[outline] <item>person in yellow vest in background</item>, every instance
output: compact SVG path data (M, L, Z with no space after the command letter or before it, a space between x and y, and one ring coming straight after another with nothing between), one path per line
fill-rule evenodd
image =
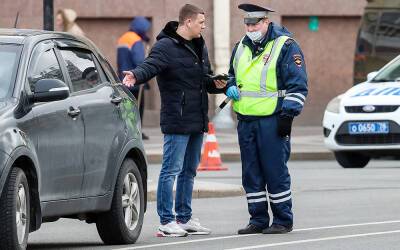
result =
M242 164L242 183L245 190L250 216L249 224L244 228L239 230L237 234L251 234L255 233L274 234L286 233L292 231L293 225L291 182L287 164L290 154L290 137L293 118L301 112L308 92L306 68L302 51L287 29L269 21L268 14L274 10L251 4L242 4L237 7L245 11L244 23L247 33L234 48L231 59L226 95L233 100L233 108L238 118L238 134ZM273 218L268 216L268 200L271 207Z
M151 27L151 24L145 17L139 16L133 19L130 24L129 31L125 33L118 39L117 56L117 60L118 74L121 80L121 82L124 77L123 71L131 70L135 68L144 61L145 57L145 43L150 41L148 33ZM139 106L139 110L142 123L143 121L144 109L145 101L143 88L149 89L149 85L146 83L143 85L130 87L129 89L138 101L140 101ZM142 132L142 139L149 139L149 137Z

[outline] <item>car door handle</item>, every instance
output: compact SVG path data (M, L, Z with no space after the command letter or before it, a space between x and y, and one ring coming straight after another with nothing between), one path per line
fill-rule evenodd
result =
M111 104L112 103L117 105L122 102L122 97L118 96L113 96L111 100Z
M79 108L75 108L71 107L70 108L68 112L68 115L72 117L74 117L78 116L81 112Z

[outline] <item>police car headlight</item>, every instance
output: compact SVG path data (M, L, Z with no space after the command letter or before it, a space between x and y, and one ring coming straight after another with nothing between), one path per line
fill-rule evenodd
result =
M326 108L327 111L334 113L338 113L340 112L340 108L341 96L336 96L338 97L333 98L328 104Z

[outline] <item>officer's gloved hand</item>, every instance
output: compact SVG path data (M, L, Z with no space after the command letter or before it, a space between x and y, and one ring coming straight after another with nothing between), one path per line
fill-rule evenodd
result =
M278 117L278 123L277 121L278 131L278 135L281 137L286 137L291 135L291 131L293 119L293 117L288 115L280 114Z
M226 96L236 101L240 99L240 94L238 89L237 86L231 86L227 89L226 94Z

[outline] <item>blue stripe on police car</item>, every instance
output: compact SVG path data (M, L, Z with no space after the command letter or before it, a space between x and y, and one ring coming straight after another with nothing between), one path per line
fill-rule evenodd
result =
M380 96L396 95L400 95L400 87L387 87L382 89L378 88L372 88L364 90L350 97L370 96L375 96L382 95Z

